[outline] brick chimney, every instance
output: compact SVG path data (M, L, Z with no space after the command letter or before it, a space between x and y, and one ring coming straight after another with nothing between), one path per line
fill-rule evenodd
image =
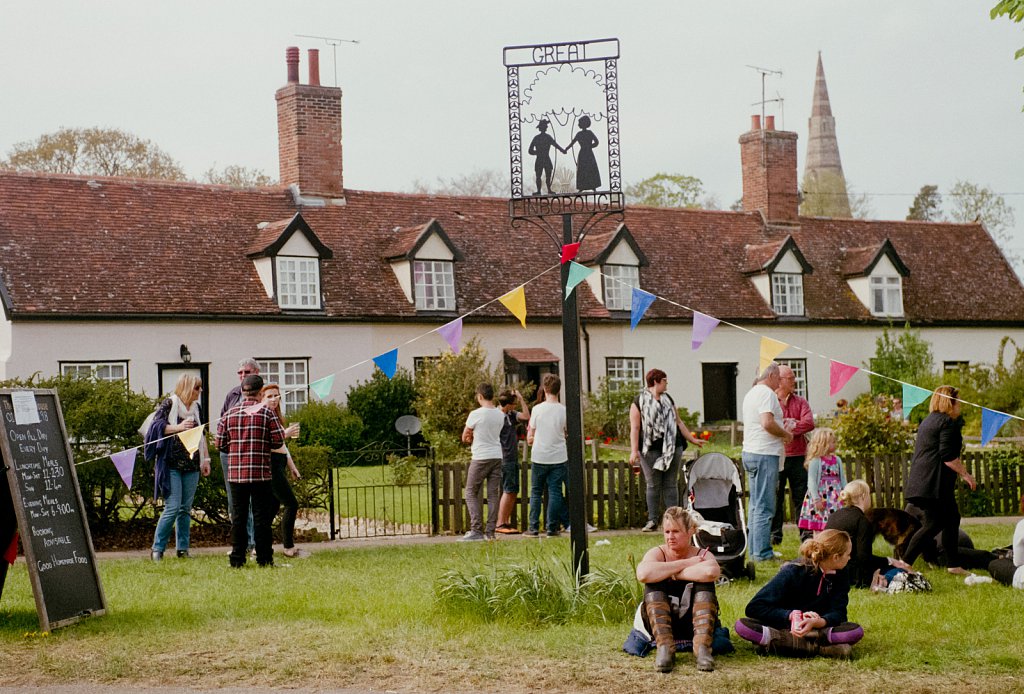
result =
M343 197L342 130L341 90L336 87L328 87L319 85L319 57L316 48L309 51L309 84L299 84L299 48L290 46L286 51L288 84L276 92L278 118L280 182L286 185L297 185L302 196Z
M798 220L799 190L797 180L797 136L795 132L778 131L774 130L774 116L767 116L762 130L760 116L754 115L751 130L740 136L743 189L742 205L745 211L761 210L768 222L792 222Z

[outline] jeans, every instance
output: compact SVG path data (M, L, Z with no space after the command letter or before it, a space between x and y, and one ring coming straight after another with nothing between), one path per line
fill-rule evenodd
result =
M679 471L681 465L682 451L678 447L669 468L663 471L655 469L653 465L660 456L661 450L649 450L647 455L641 455L640 462L646 484L646 496L648 520L659 525L661 514L665 509L679 505L678 482ZM664 500L664 509L660 506Z
M470 518L470 531L475 532L484 532L488 535L493 535L495 531L501 494L502 460L498 459L472 460L469 466L464 494ZM488 519L484 530L482 516L482 508L483 504L480 492L485 480L487 485Z
M779 474L776 499L776 506L771 528L772 544L778 544L782 542L785 510L785 488L788 480L791 496L792 520L795 524L798 520L803 500L807 491L807 471L804 467L805 456L786 456L784 464L784 468ZM811 531L799 529L800 536L803 540L805 532L809 538Z
M743 451L742 456L742 464L747 473L749 498L748 515L748 545L750 558L754 561L762 561L772 559L774 555L770 542L771 524L775 509L779 456L753 453Z
M531 468L531 490L529 506L529 531L538 531L542 498L545 487L547 488L548 496L546 529L549 533L558 531L561 524L567 516L563 496L562 487L567 475L567 462L565 463L550 464L532 463Z
M287 458L286 454L272 453L272 461L271 465L272 475L271 483L273 492L278 502L279 507L283 508L281 527L283 539L283 545L286 549L294 547L294 529L298 507L298 503L287 476Z
M156 528L152 550L159 552L165 551L173 528L175 532L177 551L188 551L190 544L190 513L200 474L198 470L190 472L181 472L175 469L169 469L170 492L164 502L164 507Z
M245 519L250 506L253 513L256 557L257 563L261 566L273 566L272 530L271 526L276 510L276 502L270 480L261 482L241 483L230 482L234 509L232 516L232 550L230 556L230 565L236 568L244 566L246 560L248 539Z
M229 520L233 520L234 509L231 485L228 481L228 459L229 453L221 452L220 457L227 498L227 506L229 514ZM254 521L251 506L247 511L247 528L248 542L247 547L251 549L255 546L254 537Z

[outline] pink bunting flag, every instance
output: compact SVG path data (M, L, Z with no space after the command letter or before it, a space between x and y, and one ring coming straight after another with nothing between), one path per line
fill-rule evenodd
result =
M846 384L859 369L858 367L850 365L834 360L830 360L830 396L836 395Z
M461 340L463 325L461 316L437 329L438 334L447 342L455 354L459 354L459 347Z
M136 456L136 447L131 449L111 454L110 457L118 473L127 488L131 489Z
M560 263L563 264L572 260L577 256L580 245L581 244L577 242L575 243L567 244L562 246Z
M720 320L694 310L691 343L691 349L695 351L700 348L703 343L720 322Z

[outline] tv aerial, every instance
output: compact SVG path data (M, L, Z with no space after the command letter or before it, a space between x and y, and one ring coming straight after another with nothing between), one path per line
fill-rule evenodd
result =
M296 37L322 40L332 47L333 56L334 78L334 86L338 87L337 72L337 47L343 43L359 44L360 42L355 40L314 35L309 35L295 34Z

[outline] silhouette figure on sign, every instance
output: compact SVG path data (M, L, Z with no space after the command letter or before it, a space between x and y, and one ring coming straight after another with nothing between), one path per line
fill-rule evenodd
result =
M579 130L567 148L560 151L567 152L575 144L579 145L579 153L577 159L577 169L576 186L578 191L592 190L596 191L601 185L601 179L593 149L599 144L598 138L588 129L591 125L591 119L585 115L578 119Z
M546 132L550 123L548 119L541 119L536 127L541 131L533 139L529 147L528 153L535 156L536 195L541 195L541 178L543 172L548 194L552 194L551 185L553 170L553 164L549 153L552 145L564 154L567 150L561 148L551 136Z

